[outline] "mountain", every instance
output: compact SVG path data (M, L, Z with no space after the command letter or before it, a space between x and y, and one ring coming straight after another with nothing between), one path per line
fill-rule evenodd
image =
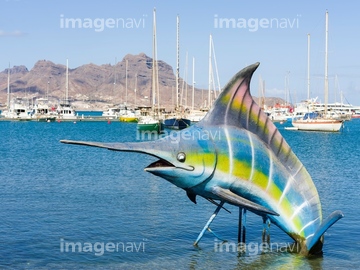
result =
M100 109L126 102L130 105L138 105L149 106L152 98L151 92L152 86L152 58L143 53L136 55L127 54L122 60L114 65L109 64L97 65L92 63L83 65L74 69L69 69L69 98L74 102L77 109L85 108L90 109ZM39 60L30 71L24 66L15 66L10 69L10 87L12 97L25 97L30 98L47 97L54 100L60 100L64 98L66 85L66 66L61 64L56 64L47 60ZM168 109L174 108L175 98L175 75L171 66L160 60L158 62L160 98L160 105ZM5 69L0 75L0 102L5 104L7 97L7 79L8 69ZM202 89L195 89L195 107L200 109L202 94L207 98L207 91L202 93ZM192 86L187 85L188 99L187 104L191 106ZM126 81L126 61L128 66ZM180 79L180 89L183 84L182 79Z

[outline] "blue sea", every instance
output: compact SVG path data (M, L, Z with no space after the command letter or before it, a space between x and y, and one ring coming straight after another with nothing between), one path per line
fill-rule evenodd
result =
M285 125L277 124L280 131L311 174L321 199L324 218L338 208L346 215L325 233L324 256L308 258L285 251L282 245L293 242L288 236L274 225L270 227L271 243L277 244L277 248L261 249L262 219L251 213L247 213L247 250L240 253L233 249L219 250L218 245L220 241L208 230L196 248L192 244L216 207L201 197L196 205L189 200L184 191L164 180L144 171L145 167L157 159L136 153L115 152L104 149L61 144L60 139L112 142L136 141L136 124L116 122L55 122L51 123L33 122L0 122L0 268L7 269L211 269L354 269L360 267L360 171L360 120L353 120L346 123L341 133L304 132L285 130ZM220 238L236 243L237 238L238 208L225 205L231 213L221 210L210 227Z

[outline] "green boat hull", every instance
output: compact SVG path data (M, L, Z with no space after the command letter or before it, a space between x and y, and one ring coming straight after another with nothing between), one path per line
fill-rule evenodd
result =
M160 122L156 123L138 123L137 126L137 130L140 131L160 132L164 130L163 124Z

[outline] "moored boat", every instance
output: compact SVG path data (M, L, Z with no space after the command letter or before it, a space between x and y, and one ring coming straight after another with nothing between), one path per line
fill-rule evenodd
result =
M156 53L156 12L154 8L153 15L153 51L152 74L152 87L151 91L152 99L151 107L145 107L140 111L141 115L137 124L137 130L140 131L158 132L159 133L163 131L164 127L160 118L159 94L158 83L158 69ZM156 97L158 98L157 111L155 108L155 104Z
M123 115L119 117L119 120L122 122L138 122L138 117L129 115Z
M180 130L188 127L191 125L191 121L188 119L179 117L175 117L173 118L165 119L164 122L165 127L168 128L172 129L176 129Z
M64 102L66 103L60 103L57 108L56 110L57 114L57 117L55 117L59 120L76 120L77 118L76 112L74 108L72 107L70 103Z
M28 104L28 102L21 98L16 98L12 99L8 108L8 109L3 111L2 114L4 118L12 119L17 120L31 120L31 110Z
M138 110L126 109L124 114L122 114L119 116L119 120L122 122L138 122L140 115L140 110Z
M176 41L177 47L177 54L176 75L176 88L175 93L176 97L175 114L171 117L164 119L164 124L166 128L180 130L186 128L190 126L191 122L189 119L185 118L183 114L180 112L184 109L179 104L179 16L177 16L177 43Z
M193 112L192 110L188 116L188 118L192 123L196 122L200 122L199 121L204 118L207 113L207 111L201 111L203 110L195 111L193 109Z
M164 130L164 126L161 121L156 119L152 117L143 117L141 118L140 118L137 124L137 130L143 132L147 132L147 131L151 132L155 132L160 133Z
M33 119L40 122L52 122L56 120L56 111L55 107L50 105L48 99L44 98L38 98L36 101L34 106L32 110L31 117Z
M360 110L355 110L352 115L352 117L353 119L360 118Z
M60 120L76 120L77 118L76 112L75 110L70 103L69 98L68 89L69 91L69 82L68 75L69 77L68 66L68 60L67 58L66 65L66 73L65 92L65 97L63 101L64 102L59 103L56 109L57 115L57 119Z
M328 90L329 86L328 81L328 23L328 11L326 11L325 22L325 67L324 86L325 98L324 107L323 111L319 112L308 112L302 117L297 118L293 118L292 125L299 130L315 131L336 132L340 131L344 120L335 113L328 110ZM308 45L309 43L309 34L308 36Z
M342 120L326 118L323 117L319 114L314 112L312 113L306 113L304 117L300 118L294 118L292 122L292 125L299 130L312 131L318 131L335 132L340 131L340 130L343 125L343 121Z

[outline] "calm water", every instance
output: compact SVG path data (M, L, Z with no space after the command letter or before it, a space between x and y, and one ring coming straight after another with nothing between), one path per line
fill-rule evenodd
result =
M123 153L94 148L60 144L59 139L106 141L135 141L136 125L117 122L40 123L36 122L0 122L0 173L0 268L47 268L166 269L249 269L255 268L282 269L311 269L358 268L360 264L360 224L359 220L360 162L360 120L348 121L342 133L336 134L286 131L283 125L279 125L279 129L312 176L321 198L324 216L340 208L346 216L328 230L325 236L324 255L320 258L309 259L298 255L276 250L260 253L254 245L241 255L234 251L216 252L216 245L219 241L207 231L198 248L191 245L216 207L200 197L196 206L189 200L184 191L162 179L145 172L143 168L155 160L155 158L133 153ZM227 206L232 215L222 209L210 228L228 241L237 241L237 211L235 207ZM247 242L261 244L262 220L253 214L247 213ZM273 225L271 229L271 243L291 243L291 239ZM79 243L82 253L77 249L73 253L70 244Z

